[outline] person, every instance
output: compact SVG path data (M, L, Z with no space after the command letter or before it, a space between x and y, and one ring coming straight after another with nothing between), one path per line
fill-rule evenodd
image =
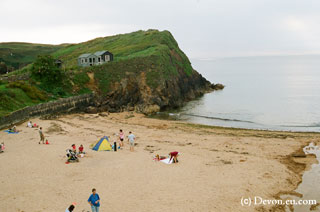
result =
M176 163L178 162L177 158L179 153L176 151L173 152L170 152L169 154L170 158L169 162L170 161L173 159L173 161L171 162Z
M65 212L74 212L72 211L76 208L75 207L73 204L71 205L67 208Z
M96 190L94 187L92 190L92 194L90 196L88 200L88 202L91 206L92 212L99 212L100 204L100 198L98 194L97 195Z
M154 160L158 161L163 160L167 158L166 156L160 156L158 153L154 158Z
M14 133L18 132L17 131L16 126L15 124L13 127L9 129L9 132Z
M74 144L72 144L72 149L76 154L76 145Z
M0 145L0 153L4 152L5 148L5 144L2 142Z
M125 145L123 144L124 138L124 133L121 128L119 134L120 143L120 147L123 147Z
M32 128L33 126L31 121L29 121L27 125L27 127Z
M134 151L134 147L135 143L133 142L135 142L135 138L136 138L134 134L133 135L131 131L130 131L128 136L128 140L130 145L130 151L134 152L132 151Z
M84 151L84 148L82 144L81 144L79 148L79 154L84 154L83 149Z
M42 140L42 144L45 144L44 139L45 141L45 137L42 130L42 127L40 127L39 131L40 139L39 145Z

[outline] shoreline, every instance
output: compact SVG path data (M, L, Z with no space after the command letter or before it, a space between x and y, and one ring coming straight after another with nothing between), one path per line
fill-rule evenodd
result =
M176 193L177 202L151 196L149 200L144 200L145 208L140 206L141 200L135 199L138 204L135 209L139 211L167 209L172 205L182 210L187 211L197 208L197 211L227 211L257 211L261 210L284 211L280 206L254 207L241 207L240 202L240 196L251 196L255 195L267 198L279 199L282 194L292 194L302 180L302 175L315 162L315 158L304 154L301 148L312 141L320 142L320 133L311 133L256 130L228 128L149 118L144 115L131 112L121 112L123 113L77 114L64 115L48 120L42 120L38 118L32 120L44 128L52 145L47 146L35 145L39 135L34 130L25 128L26 122L17 126L23 131L15 137L1 133L6 140L7 152L1 155L4 159L19 166L19 160L15 161L15 151L21 145L32 153L41 154L44 150L46 157L53 161L44 161L47 165L56 171L62 178L76 172L63 163L64 148L74 143L83 143L89 154L78 164L72 164L75 169L93 170L87 165L93 164L99 160L103 161L118 174L103 171L101 165L95 166L99 171L98 176L106 176L110 179L116 179L129 188L128 192L139 197L146 192L156 191L160 194L167 194L172 188L182 190ZM111 135L111 142L114 134L121 126L125 131L132 130L138 137L136 151L132 154L126 149L114 154L92 152L87 146L103 135ZM156 154L164 154L173 150L182 151L181 164L164 166L157 164L150 159ZM0 185L6 190L11 191L15 186L4 182L11 182L10 176L20 174L4 163L0 164L1 170L8 170L8 173L1 173L0 177L5 180ZM107 195L111 189L114 196L127 196L116 186L108 185L98 187L102 194ZM45 178L41 173L41 169L35 163L31 168L32 172L31 176ZM113 199L115 205L112 206L114 210L130 211L126 205L121 205L117 199ZM27 205L22 200L18 204L20 210L29 211L34 205ZM70 186L64 182L57 185L48 177L48 182L53 184L58 190ZM144 173L155 182L141 182L139 172ZM143 187L139 189L124 180L129 176L135 180L135 184ZM24 182L18 182L17 186L22 187L23 193L28 191ZM71 197L63 196L65 200L60 200L60 196L53 193L53 198L62 201L67 201ZM30 162L38 159L27 154L23 156ZM83 180L85 190L92 186L87 180ZM169 172L172 176L171 180L162 180ZM66 179L69 184L73 185L73 181L79 178L76 174L70 182ZM4 200L0 205L0 209L5 210L6 204ZM81 192L72 196L82 199ZM140 161L145 165L139 166L133 161ZM85 208L85 204L80 203L78 207ZM27 197L26 201L31 201L33 197ZM83 173L81 179L89 174ZM0 199L7 198L0 194ZM52 207L60 208L47 202ZM29 176L25 177L27 184ZM187 184L193 190L188 190ZM116 158L117 163L111 162ZM131 166L138 166L138 170ZM155 178L152 173L157 173Z
M276 128L274 125L275 129L259 128L253 128L239 127L227 126L213 125L188 121L187 119L181 119L177 118L177 113L176 115L177 112L179 117L180 113L175 111L171 113L170 111L163 111L158 114L151 115L147 115L148 118L152 118L162 120L173 121L177 121L184 122L196 125L208 126L218 128L236 129L239 130L243 129L244 130L248 130L265 131L278 132L307 133L320 133L320 131L295 130L285 129L281 130ZM247 122L257 124L257 123L252 122L248 121L234 120L230 120L231 122L234 121L246 123ZM193 116L195 115L186 114L183 114L181 115ZM215 118L218 120L223 120L225 119ZM293 128L297 128L297 126L290 126ZM304 128L309 126L301 126L301 128ZM195 116L198 117L203 117L201 116ZM170 115L168 114L173 114L175 115Z

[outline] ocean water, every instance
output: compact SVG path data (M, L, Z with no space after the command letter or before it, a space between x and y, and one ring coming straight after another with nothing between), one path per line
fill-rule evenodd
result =
M221 83L226 86L223 91L218 91L207 94L202 97L187 104L180 112L180 118L195 123L219 126L256 129L300 131L311 131L320 132L320 56L273 56L271 57L256 57L232 58L209 60L191 60L193 68L195 69L211 82L216 83Z

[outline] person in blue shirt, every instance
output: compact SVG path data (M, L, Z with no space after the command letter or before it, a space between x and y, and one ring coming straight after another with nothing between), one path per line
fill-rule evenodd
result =
M99 212L100 204L100 198L98 194L97 195L96 190L94 187L92 190L92 194L90 196L88 200L88 202L91 206L92 212Z

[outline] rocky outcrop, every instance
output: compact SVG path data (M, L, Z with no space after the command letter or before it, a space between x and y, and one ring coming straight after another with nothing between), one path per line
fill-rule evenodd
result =
M97 107L102 108L99 110L106 110L110 112L117 112L127 110L133 110L147 114L154 113L165 109L181 107L187 101L189 101L201 96L205 93L213 90L211 87L211 83L204 78L201 74L193 70L191 75L188 76L183 70L179 70L178 75L175 76L169 79L159 79L158 87L152 88L146 83L146 72L142 72L138 75L128 73L126 77L119 82L112 83L111 90L104 96L97 97L96 102L95 101Z

